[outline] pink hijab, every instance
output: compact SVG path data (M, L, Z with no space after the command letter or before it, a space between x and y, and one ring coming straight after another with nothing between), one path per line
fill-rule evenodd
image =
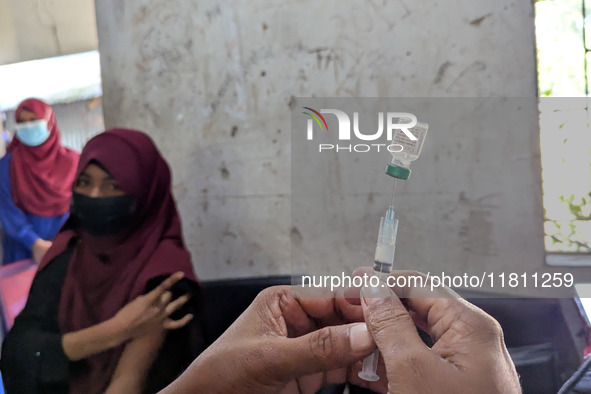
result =
M47 141L39 146L31 147L24 145L17 138L13 138L8 150L12 155L10 170L11 188L15 205L26 212L45 217L62 215L68 212L71 195L71 186L74 181L79 154L61 145L60 138L60 132L51 106L38 99L27 99L18 106L15 112L16 121L24 109L34 113L38 118L46 121L50 135Z

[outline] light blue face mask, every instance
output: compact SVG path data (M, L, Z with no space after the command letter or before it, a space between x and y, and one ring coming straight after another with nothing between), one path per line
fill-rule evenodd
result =
M28 146L33 147L38 146L44 143L49 137L50 133L47 127L47 123L44 119L23 123L18 123L16 126L16 137L24 144Z

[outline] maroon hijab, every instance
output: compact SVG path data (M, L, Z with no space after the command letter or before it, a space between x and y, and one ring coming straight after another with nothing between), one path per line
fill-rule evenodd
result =
M60 133L52 107L38 99L27 99L18 106L15 112L17 122L22 111L27 110L34 113L38 119L44 119L50 132L48 140L39 146L29 147L20 142L18 138L14 138L8 148L12 155L10 166L10 174L12 194L16 206L25 211L40 216L48 217L62 215L68 212L71 195L71 186L74 179L79 156L76 152L62 146L60 140Z
M183 271L186 277L196 281L190 257L183 240L180 221L171 190L171 174L168 166L149 137L142 132L125 129L112 129L98 135L89 141L82 151L76 177L95 159L115 179L124 192L136 196L136 222L122 234L115 236L99 237L88 234L76 228L75 219L71 218L57 236L40 266L40 271L57 256L65 251L73 238L77 239L63 286L59 309L59 321L62 332L66 333L89 327L111 318L126 304L139 295L144 293L148 280L157 276ZM110 381L123 350L119 347L89 358L87 370L73 377L70 386L72 393L103 393Z

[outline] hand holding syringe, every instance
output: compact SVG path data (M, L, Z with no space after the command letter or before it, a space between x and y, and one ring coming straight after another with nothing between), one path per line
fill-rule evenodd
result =
M428 125L424 123L418 123L415 118L410 119L414 127L407 129L415 139L411 139L407 134L400 130L395 133L392 141L403 147L402 152L392 152L393 157L386 169L386 173L394 178L394 183L397 179L408 180L411 173L410 168L410 163L418 158L423 146L428 129ZM387 286L386 279L389 276L393 269L398 221L395 217L394 206L394 190L392 193L392 202L386 213L386 216L381 218L378 240L375 253L373 269L375 274L380 278L380 286ZM378 381L380 378L376 373L379 356L379 350L376 349L372 354L364 359L362 369L358 374L359 377L367 381Z

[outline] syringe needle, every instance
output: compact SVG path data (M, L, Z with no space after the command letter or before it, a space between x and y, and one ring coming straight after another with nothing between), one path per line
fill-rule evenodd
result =
M392 195L391 202L391 206L394 206L394 195L396 183L396 178L394 178L393 181Z

